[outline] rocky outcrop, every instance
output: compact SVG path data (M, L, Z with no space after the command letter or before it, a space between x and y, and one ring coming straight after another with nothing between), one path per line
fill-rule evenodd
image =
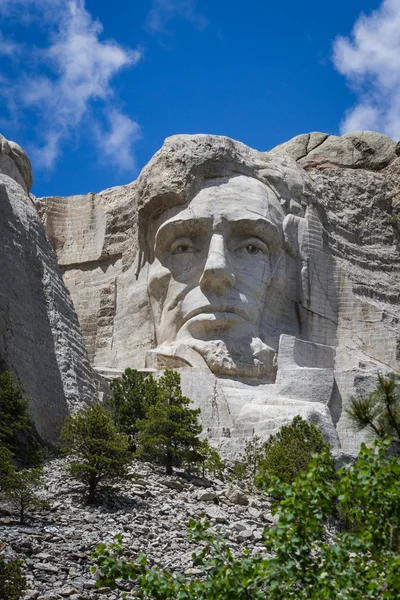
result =
M29 159L20 147L0 136L0 236L1 240L0 263L1 283L0 294L0 369L11 369L24 384L26 396L30 398L30 409L38 431L42 438L49 442L55 441L66 415L94 400L97 393L94 373L88 360L77 317L68 291L63 281L55 254L29 193L32 177Z

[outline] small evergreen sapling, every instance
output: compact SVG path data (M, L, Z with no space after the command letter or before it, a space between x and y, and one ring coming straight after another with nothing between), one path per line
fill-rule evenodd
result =
M133 456L129 450L129 439L127 435L118 432L112 418L111 413L99 404L93 404L88 408L80 411L69 417L65 423L60 436L62 446L66 453L70 455L72 460L69 470L71 476L84 484L88 503L94 503L100 487L105 485L111 486L119 480L129 478L128 468Z
M2 483L2 487L1 496L6 500L10 502L14 508L18 511L20 524L24 524L27 511L32 508L42 508L48 505L38 496L37 492L43 484L42 479L42 468L38 468L15 470L4 479Z
M21 569L21 560L18 559L6 560L4 556L0 554L0 596L1 600L20 600L27 587L27 580L23 575ZM5 545L4 543L0 543L0 552L4 549Z

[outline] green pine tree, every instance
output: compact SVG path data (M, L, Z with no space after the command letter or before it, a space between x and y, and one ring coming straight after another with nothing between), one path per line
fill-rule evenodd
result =
M29 401L24 396L24 388L20 381L10 371L6 371L0 374L0 443L4 445L13 455L18 464L23 467L29 467L38 466L42 461L42 454L40 441L33 422L29 414Z
M398 450L400 450L400 388L398 376L391 374L386 376L378 372L377 379L378 379L376 389L366 397L357 399L352 398L350 408L347 412L353 424L355 430L360 431L367 428L375 437L382 438L389 436L395 444Z
M119 431L131 436L136 436L138 429L138 421L145 418L148 408L156 403L158 392L158 387L157 383L151 374L146 374L133 369L127 368L120 378L116 378L110 383L111 397L108 402L115 422L117 424Z
M88 408L80 411L69 417L66 421L60 435L62 447L73 458L69 468L70 475L85 485L88 503L94 503L100 487L105 485L109 487L120 480L129 478L128 467L133 457L129 449L129 438L124 434L119 433L114 423L110 412L99 404L93 404Z
M166 370L157 383L158 387L158 393L156 403L148 408L145 418L138 422L139 436L138 457L145 460L154 461L165 466L167 474L172 474L174 466L178 466L184 462L194 462L202 460L200 435L202 428L199 422L200 409L191 409L189 406L191 402L187 397L183 396L180 387L180 375L174 371Z
M27 511L31 508L41 508L47 506L47 503L38 496L37 492L42 485L42 468L38 468L15 470L9 473L2 482L1 496L6 500L10 502L14 508L18 511L20 524L24 524Z
M21 569L22 561L19 559L6 560L4 556L0 554L0 598L3 600L20 600L27 587L27 580L23 575ZM0 552L4 549L6 543L0 543Z

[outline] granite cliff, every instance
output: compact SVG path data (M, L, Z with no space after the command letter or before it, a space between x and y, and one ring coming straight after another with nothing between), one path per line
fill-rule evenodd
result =
M375 132L356 132L339 137L319 133L303 134L268 152L258 152L227 138L206 135L176 136L169 139L132 184L79 196L34 199L52 245L78 315L90 361L96 370L109 378L128 367L157 370L167 367L180 368L184 392L202 408L203 424L211 439L233 451L255 433L264 437L298 412L321 425L335 448L354 455L361 440L350 429L343 409L350 398L373 388L377 371L400 371L400 285L399 252L400 229L399 148L393 140ZM234 274L230 257L208 270L212 275L224 273L223 279L208 277L198 285L195 269L196 252L184 241L165 259L165 248L153 250L160 231L173 227L175 238L192 214L196 215L190 229L209 222L209 211L215 222L214 206L220 206L220 221L241 220L240 198L244 207L260 202L266 207L262 217L276 228L266 242L270 273L257 279L255 268L238 267ZM201 299L230 297L215 309L215 300L199 308L200 291L187 294L197 315L189 333L179 320L182 314L168 322L164 295L185 279L173 271L176 259L184 261L176 269L190 278L190 289L202 288ZM229 316L250 305L260 281L265 283L254 318L243 316L249 328L233 324L228 334L218 322L218 310ZM255 257L261 248L248 243L246 250ZM232 275L246 287L238 289L227 280ZM246 281L244 273L253 273L253 280ZM179 300L182 313L186 302Z

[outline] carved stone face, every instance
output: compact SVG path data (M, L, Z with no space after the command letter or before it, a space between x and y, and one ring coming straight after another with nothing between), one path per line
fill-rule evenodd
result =
M274 351L260 340L260 325L269 288L277 285L282 276L280 261L282 254L282 223L284 214L274 192L256 179L240 175L231 178L210 180L184 209L175 208L167 211L154 223L153 234L155 259L149 267L148 287L154 319L157 345L162 347L184 345L198 352L213 371L225 374L268 376L273 370Z

